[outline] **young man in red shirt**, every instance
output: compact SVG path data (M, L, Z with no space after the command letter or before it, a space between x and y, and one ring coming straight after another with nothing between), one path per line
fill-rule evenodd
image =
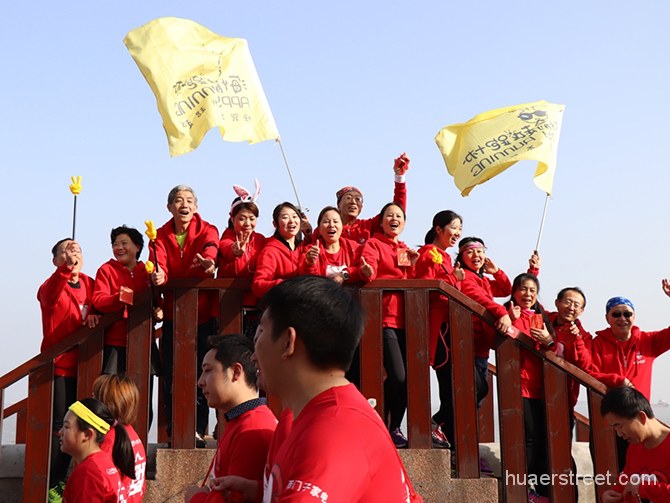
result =
M52 261L57 270L40 286L37 295L42 315L43 335L41 351L47 350L83 326L95 327L99 321L99 316L91 313L94 280L82 273L83 255L79 244L70 238L66 238L57 242L52 249ZM64 417L70 405L76 401L76 391L77 387L76 376L78 360L77 350L73 349L56 357L54 368L53 417L53 436L51 452L51 469L49 487L53 487L65 480L71 456L60 452L57 433L62 426Z
M216 409L225 425L218 444L218 449L206 478L208 482L213 477L234 476L241 477L255 482L255 495L261 495L263 473L270 443L277 425L277 421L273 413L265 404L265 398L259 398L257 383L257 368L252 359L254 349L252 341L244 335L234 334L210 337L209 342L211 348L205 355L202 366L202 371L198 384L207 400L209 406ZM185 501L191 503L226 501L222 492L210 490L207 484L200 487L193 486L187 490Z

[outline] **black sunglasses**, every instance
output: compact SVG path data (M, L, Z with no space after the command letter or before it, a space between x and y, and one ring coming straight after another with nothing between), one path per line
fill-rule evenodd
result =
M621 317L622 315L627 319L632 317L634 313L631 311L625 311L621 312L619 311L615 311L617 312L612 312L611 315L612 317L617 318Z

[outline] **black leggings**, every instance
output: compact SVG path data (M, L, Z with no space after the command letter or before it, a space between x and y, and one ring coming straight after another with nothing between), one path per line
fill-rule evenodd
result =
M66 479L71 457L60 450L60 445L59 432L63 425L63 419L68 410L69 406L77 400L76 394L77 390L77 381L75 377L68 377L54 376L53 402L52 439L50 460L51 458L51 467L49 485L50 489L55 486L60 482Z
M549 497L550 493L550 485L539 483L543 475L546 483L549 479L548 453L546 441L547 436L545 406L544 399L532 399L523 397L526 456L527 472L529 476L529 482L534 479L537 483L535 485L535 491L543 496Z
M404 329L387 328L383 328L383 361L387 377L384 383L384 392L385 416L388 420L390 431L399 428L405 413L407 406L406 363L406 338Z

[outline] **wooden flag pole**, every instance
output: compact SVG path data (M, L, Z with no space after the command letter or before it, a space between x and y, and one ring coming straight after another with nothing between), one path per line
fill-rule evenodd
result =
M550 195L547 192L546 196L543 213L540 227L536 245L535 250L535 252L539 254L539 251L542 234L544 225L545 222Z
M287 158L284 151L282 143L280 138L277 138L276 142L278 143L281 151L286 168L287 169L291 184L295 194L298 207L304 214L304 210L301 204L297 190Z

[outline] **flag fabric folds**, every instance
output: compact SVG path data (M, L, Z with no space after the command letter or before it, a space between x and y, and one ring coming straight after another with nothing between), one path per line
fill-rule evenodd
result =
M454 181L463 196L467 196L475 186L483 183L505 170L520 160L537 160L538 164L534 176L534 183L539 188L551 196L557 155L557 150L564 109L564 105L553 104L545 101L538 101L531 103L497 109L480 114L464 123L450 125L439 131L435 139L444 159L448 172L454 177Z
M190 20L171 17L157 19L129 32L125 38L124 43L156 96L158 107L168 139L171 156L181 155L197 148L208 130L217 126L224 140L255 143L280 137L278 132L245 39L223 37Z

